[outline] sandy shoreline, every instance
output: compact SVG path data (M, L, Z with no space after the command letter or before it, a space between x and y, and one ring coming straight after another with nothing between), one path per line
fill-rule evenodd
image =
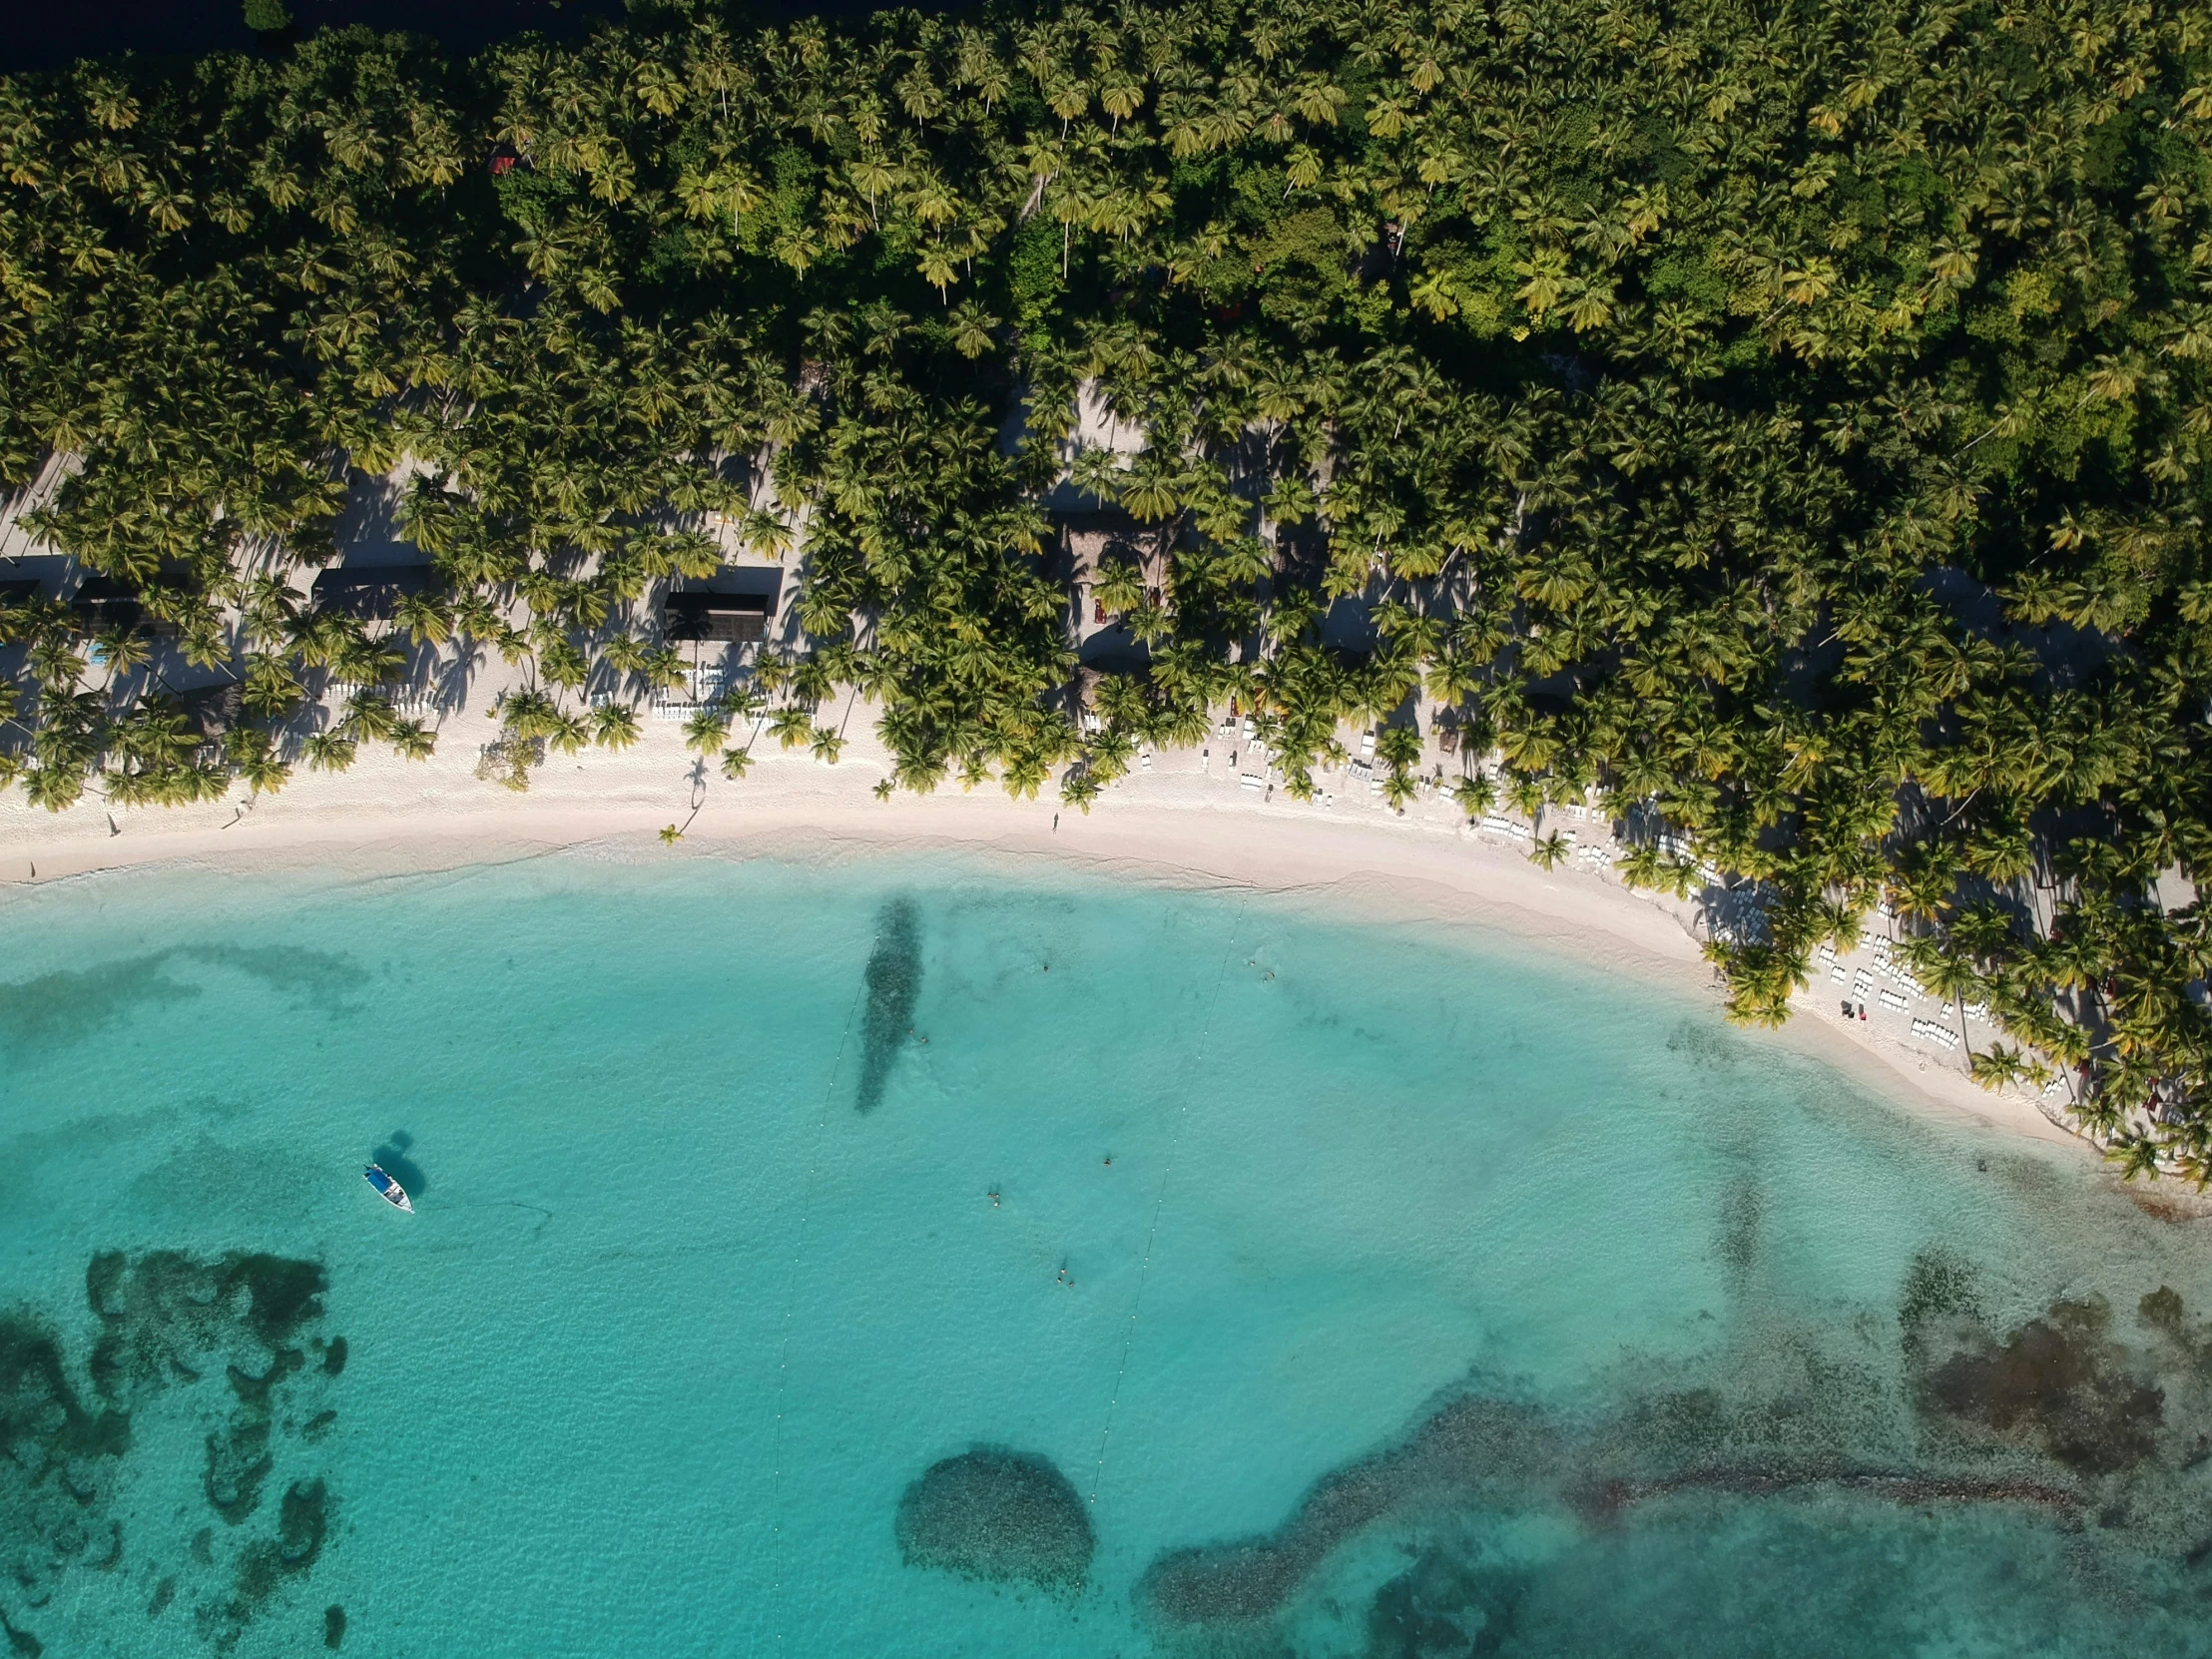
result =
M554 758L524 796L478 780L456 716L426 764L368 753L345 775L299 774L276 797L187 808L113 812L95 796L59 816L29 807L19 790L0 797L0 893L102 870L167 861L238 870L338 864L364 873L426 870L604 842L634 856L757 856L828 860L900 851L951 851L1020 863L1048 862L1146 883L1242 888L1365 922L1504 933L1602 968L1670 986L1718 1005L1719 991L1692 929L1695 908L1621 887L1594 855L1544 872L1511 837L1473 832L1441 797L1390 815L1365 794L1306 806L1241 784L1221 739L1203 751L1158 755L1083 815L1050 798L1014 803L994 786L877 801L870 792L887 767L858 719L845 758L834 768L761 744L751 776L732 782L686 753L674 723L654 723L635 751ZM1972 1083L1957 1064L1896 1040L1887 1029L1845 1024L1820 986L1782 1032L1748 1034L1824 1060L1881 1097L2093 1154L2019 1093L1991 1094ZM669 823L686 828L683 842L667 848L656 833Z

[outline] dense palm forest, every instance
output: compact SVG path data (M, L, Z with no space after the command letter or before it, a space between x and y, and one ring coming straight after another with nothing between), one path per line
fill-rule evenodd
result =
M711 514L805 571L797 635L691 737L711 753L763 692L786 743L836 744L816 710L853 688L874 699L899 789L984 780L1085 805L1148 742L1194 741L1232 698L1252 712L1293 796L1372 722L1400 791L1441 723L1467 810L1600 801L1625 828L1629 880L1687 888L1705 862L1755 881L1762 918L1714 943L1740 1018L1780 1020L1814 953L1889 905L1927 984L1989 1004L2010 1039L1975 1057L1985 1081L2062 1070L2082 1118L2130 1157L2212 1174L2212 917L2192 888L2212 872L2212 18L2197 7L2100 0L1643 5L1323 0L1070 4L960 22L891 11L855 28L747 29L706 5L651 6L579 43L514 42L463 65L404 38L324 33L279 58L108 64L0 83L0 486L62 476L28 527L139 602L136 621L102 628L46 597L9 607L0 774L42 805L195 800L348 762L362 743L432 744L380 694L414 645L499 652L535 673L502 710L517 784L543 749L634 740L630 698L676 672L652 598L722 562ZM303 598L361 475L407 478L401 521L443 582L403 605L399 642ZM191 662L238 677L245 709L214 749L159 683L127 675L159 625ZM1104 565L1071 575L1047 495L1134 525ZM1070 624L1096 603L1138 643L1103 675L1078 672ZM1140 442L1083 446L1079 390ZM1324 619L1354 602L1373 615L1358 649L1325 643Z

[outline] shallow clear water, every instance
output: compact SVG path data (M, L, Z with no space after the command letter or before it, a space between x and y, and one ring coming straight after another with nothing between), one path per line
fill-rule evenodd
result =
M300 1654L327 1637L375 1655L989 1654L2199 1653L2211 1599L2210 1249L2198 1227L2147 1215L2079 1159L1905 1115L1676 997L1507 945L1322 922L1273 902L918 861L805 865L568 856L405 879L139 872L21 891L0 908L0 1614L52 1654ZM358 1178L372 1154L410 1185L419 1213L389 1212Z

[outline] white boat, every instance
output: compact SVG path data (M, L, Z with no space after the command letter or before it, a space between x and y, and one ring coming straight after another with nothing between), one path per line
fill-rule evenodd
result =
M372 1163L364 1169L364 1178L384 1201L401 1211L412 1214L413 1207L408 1196L399 1183L379 1166Z

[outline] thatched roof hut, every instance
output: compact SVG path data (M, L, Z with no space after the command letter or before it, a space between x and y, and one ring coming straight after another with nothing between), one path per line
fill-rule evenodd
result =
M186 718L196 729L203 742L216 742L238 724L243 714L243 692L241 682L230 683L191 690L179 694L179 700Z

